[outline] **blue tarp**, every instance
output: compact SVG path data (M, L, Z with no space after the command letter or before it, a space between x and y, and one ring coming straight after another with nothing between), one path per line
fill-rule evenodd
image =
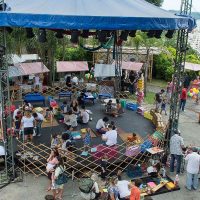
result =
M6 11L0 13L0 26L25 27L56 29L86 29L109 30L161 30L184 29L188 29L191 18L177 16L171 13L153 5L143 0L5 0L5 2L8 6Z

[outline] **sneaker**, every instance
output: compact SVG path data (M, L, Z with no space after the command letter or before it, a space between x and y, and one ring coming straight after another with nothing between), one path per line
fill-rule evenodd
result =
M34 138L36 136L36 132L34 132L33 135Z
M36 135L39 137L42 135L40 134Z

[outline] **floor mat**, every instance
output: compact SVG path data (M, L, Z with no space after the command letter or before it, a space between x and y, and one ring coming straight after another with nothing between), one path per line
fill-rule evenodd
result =
M42 126L42 128L50 127L54 126L58 126L59 125L56 119L55 120L54 118L52 123L49 121L43 121Z

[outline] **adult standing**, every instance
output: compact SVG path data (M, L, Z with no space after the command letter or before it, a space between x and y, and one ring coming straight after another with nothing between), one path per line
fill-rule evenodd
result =
M64 183L59 185L56 182L57 179L59 179L59 174L60 176L63 172L64 174L65 168L64 163L62 158L60 156L58 159L58 163L54 173L53 173L52 177L53 189L52 187L53 191L53 195L54 199L58 199L61 200L63 199Z
M101 134L105 134L107 130L106 125L106 123L110 120L106 117L102 118L104 119L99 119L97 122L96 127L96 131Z
M161 91L155 94L155 100L156 108L156 112L159 112L159 110L161 106L162 100L162 96L165 91L164 89L161 89Z
M93 182L93 185L89 193L87 193L81 192L81 197L85 200L90 200L97 199L99 198L101 194L99 188L99 184L98 186L97 179L99 177L95 177L97 176L96 174L92 174L90 178Z
M38 74L36 74L34 78L34 85L35 89L39 89L40 83L40 78Z
M174 172L174 166L175 160L177 161L176 172L178 175L180 172L182 156L182 149L184 146L183 138L179 135L179 131L175 131L175 134L171 137L170 142L170 152L171 156L170 167L170 172Z
M104 134L102 136L102 140L106 142L104 143L108 146L113 146L117 144L117 131L115 130L113 130L113 125L110 124L108 127L108 131Z
M132 94L134 94L135 89L134 85L136 77L135 76L134 72L131 71L129 75L129 92Z
M35 129L36 133L36 136L41 136L41 127L44 120L44 116L40 113L33 113L33 116L36 122L36 131Z
M186 105L187 94L187 90L188 89L184 88L183 87L180 99L180 111L181 109L184 113L185 104Z
M187 170L186 187L189 191L190 190L193 188L195 190L197 190L198 186L198 175L200 167L200 155L196 152L198 151L197 148L194 147L192 150L193 152L187 155L185 159L187 162Z
M122 181L118 181L117 185L119 194L119 199L122 200L129 200L130 198L130 192L131 194L130 187L131 185L129 181L125 180L120 180Z
M22 117L21 124L21 130L22 128L23 127L25 139L25 141L26 143L29 136L32 143L33 138L33 131L35 124L35 120L33 116L32 116L30 111L26 111L24 116Z
M46 169L48 176L49 182L47 191L50 191L51 190L52 178L52 173L54 172L55 168L55 167L58 163L59 153L57 149L53 149L51 152L51 153L47 160L47 164Z
M140 195L141 193L139 187L141 186L142 182L142 180L140 179L136 179L136 180L132 182L132 186L131 191L130 200L140 200Z

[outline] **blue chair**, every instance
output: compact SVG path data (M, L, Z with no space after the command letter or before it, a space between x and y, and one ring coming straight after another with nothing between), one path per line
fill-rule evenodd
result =
M98 95L99 99L103 99L112 98L112 95L108 93L101 93Z
M45 97L43 96L39 93L31 93L26 95L25 94L24 100L28 101L26 102L35 103L42 102L45 107Z
M59 99L59 101L61 97L69 97L71 101L72 92L68 91L65 92L60 92L58 93Z

